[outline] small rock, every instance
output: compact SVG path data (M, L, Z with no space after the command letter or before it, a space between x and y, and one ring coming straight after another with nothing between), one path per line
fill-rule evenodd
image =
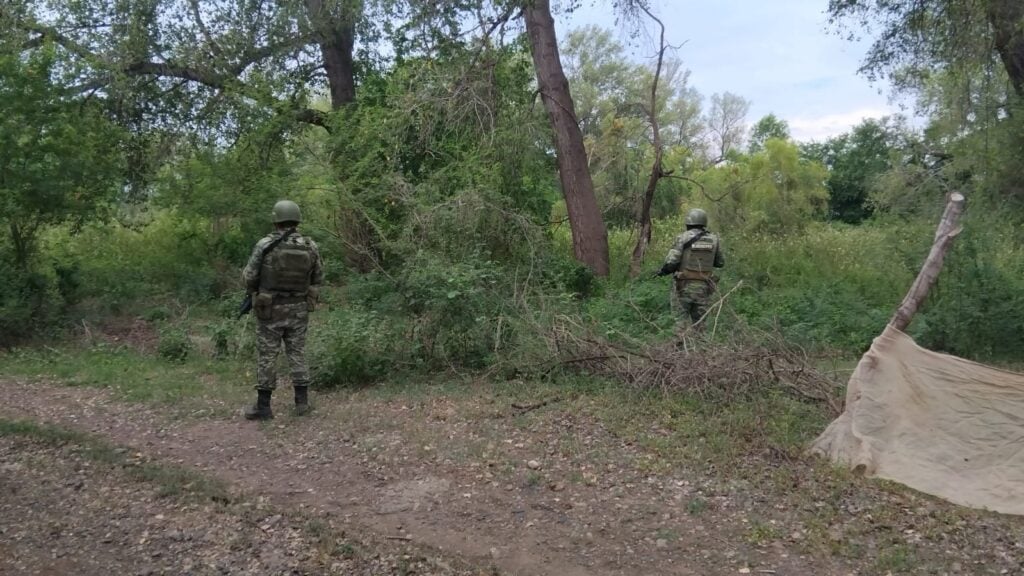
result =
M743 574L747 574L751 573L751 572L750 568L746 567L743 567L739 569L739 573Z
M668 546L668 541L665 539L657 539L655 544L657 548L662 549L667 548Z
M537 470L541 468L541 464L539 461L535 460L531 460L527 462L527 467L531 469L532 470Z
M554 483L549 484L549 489L555 492L560 492L565 490L565 485L562 483L558 482L554 482Z

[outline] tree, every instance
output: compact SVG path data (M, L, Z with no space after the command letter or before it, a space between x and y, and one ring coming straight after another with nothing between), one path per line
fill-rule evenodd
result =
M881 119L867 119L847 133L831 138L823 143L804 146L804 156L821 162L829 169L828 180L830 217L849 223L859 223L871 215L872 210L868 199L877 179L893 167L894 158L903 149L909 146L906 128L899 119L885 118Z
M530 0L522 10L529 39L540 95L548 113L553 133L561 184L573 238L574 253L577 259L586 265L598 276L607 276L609 272L609 254L607 232L596 198L593 182L587 162L587 156L568 82L560 61L556 34L549 0Z
M122 172L120 157L121 131L107 120L95 102L67 98L64 90L50 81L55 65L53 50L40 50L23 60L18 54L0 53L0 219L13 252L14 263L23 273L29 270L39 232L46 226L68 222L81 224L101 210L105 203L115 197Z
M796 144L771 138L760 153L738 156L731 164L712 167L696 178L709 205L715 221L736 230L759 234L781 235L799 232L812 220L825 214L828 206L828 192L824 185L828 173L821 163L801 157Z
M789 140L790 136L789 127L787 122L778 118L773 114L768 114L759 120L752 128L748 146L750 152L755 153L763 150L766 141L773 138L783 140Z
M331 107L337 109L354 101L356 85L353 52L357 25L363 22L363 0L309 0L263 4L237 0L213 3L190 0L130 2L98 0L91 2L58 2L55 9L44 8L41 2L23 1L24 10L14 18L14 27L27 36L21 47L28 52L54 43L63 50L61 71L74 78L82 93L101 93L109 98L137 108L152 119L171 112L178 117L218 127L243 125L248 117L278 116L327 127L324 113L310 105L309 92L324 89L329 94Z
M746 135L745 119L750 107L749 101L735 94L727 92L712 95L710 109L706 118L706 122L709 133L710 163L714 164L726 160L730 152L741 147Z
M666 51L668 47L665 37L665 27L662 21L656 17L645 7L641 6L641 10L659 26L659 40L656 65L650 84L650 94L647 104L644 108L650 128L654 156L646 188L643 195L637 220L638 236L631 258L630 275L634 277L639 275L643 260L652 235L651 209L659 180L668 174L664 168L664 150L659 119L659 97L658 90Z
M961 70L998 60L1013 91L1018 98L1024 98L1024 4L1018 0L987 0L980 2L965 0L830 0L828 11L832 23L849 26L851 38L858 35L860 31L878 26L880 32L865 59L861 70L873 78L884 74L893 77L902 87L911 87L935 70Z
M562 59L573 96L581 130L585 137L598 135L601 131L601 121L610 114L628 115L628 111L624 109L631 97L630 90L635 81L636 66L627 60L622 45L615 40L610 30L593 25L571 31L564 41L561 52Z

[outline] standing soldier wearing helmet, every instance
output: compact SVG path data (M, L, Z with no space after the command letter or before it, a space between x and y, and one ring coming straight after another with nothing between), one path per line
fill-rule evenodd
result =
M700 321L707 313L710 300L716 289L716 280L713 269L724 266L724 259L721 249L719 236L707 230L708 218L706 212L701 209L691 209L685 219L686 230L676 238L661 269L656 273L657 277L674 274L674 293L680 304L684 314L688 314L692 323L699 331L704 326Z
M257 342L258 360L256 389L258 393L256 404L245 409L244 416L250 420L272 419L271 397L276 385L276 363L282 342L290 365L295 399L295 414L302 415L310 411L308 399L309 373L305 358L305 343L309 312L315 307L319 286L323 280L323 266L317 245L310 239L299 234L296 228L302 220L298 204L284 199L275 204L271 215L276 230L257 243L243 272L246 289L252 298L252 307L257 319Z

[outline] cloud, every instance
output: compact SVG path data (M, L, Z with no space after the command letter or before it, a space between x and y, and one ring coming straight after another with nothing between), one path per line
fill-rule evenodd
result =
M808 117L799 116L786 119L789 125L792 136L796 141L823 140L847 132L854 126L869 118L879 118L895 114L894 110L882 107L866 107L849 111Z

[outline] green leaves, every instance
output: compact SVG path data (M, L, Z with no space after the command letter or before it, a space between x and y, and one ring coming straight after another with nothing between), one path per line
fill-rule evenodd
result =
M69 221L79 225L99 213L116 196L123 167L119 149L125 133L108 121L94 101L70 96L64 88L51 80L56 65L53 50L40 50L23 59L19 54L0 53L0 207L0 221L14 248L16 263L26 268L33 252L36 235L42 226Z

